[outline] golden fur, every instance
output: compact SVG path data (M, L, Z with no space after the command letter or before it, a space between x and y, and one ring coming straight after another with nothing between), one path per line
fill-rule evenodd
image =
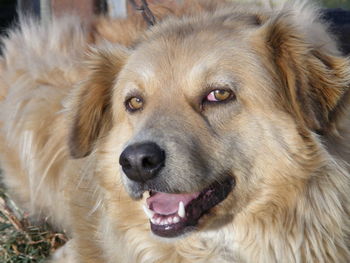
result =
M1 59L0 152L5 184L19 203L35 217L48 219L54 226L67 232L71 239L53 258L51 262L143 262L216 262L350 262L350 220L349 135L350 61L341 54L314 6L299 2L271 10L252 6L194 1L175 10L154 6L159 19L172 13L178 16L165 20L144 34L145 24L138 15L122 20L96 19L92 25L84 25L75 17L56 19L46 26L26 19L4 39L4 54ZM126 144L141 132L151 129L155 134L174 133L186 147L191 147L186 138L191 133L199 146L195 151L204 156L211 170L218 171L225 166L237 184L228 197L204 216L193 233L169 242L151 235L149 223L141 208L147 194L140 201L130 198L131 189L119 167L118 158ZM236 92L236 102L202 108L197 103L204 90L213 85L228 85ZM139 88L148 99L142 112L131 115L125 110L123 101L128 92ZM184 185L181 178L167 178L177 182L187 191L202 189L206 185L204 176L199 181L188 174L189 183ZM181 174L181 165L173 165L172 169Z

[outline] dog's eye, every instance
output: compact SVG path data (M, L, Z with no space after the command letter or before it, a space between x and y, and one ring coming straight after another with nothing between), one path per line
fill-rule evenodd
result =
M125 104L127 109L128 110L132 112L135 111L142 109L143 105L144 104L142 99L138 97L132 97L127 100Z
M210 102L218 102L225 101L231 98L232 98L233 94L232 92L224 89L217 89L212 91L206 96L206 100Z

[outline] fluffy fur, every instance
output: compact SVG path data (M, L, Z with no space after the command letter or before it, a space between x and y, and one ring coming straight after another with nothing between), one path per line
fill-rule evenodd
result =
M350 262L349 147L349 108L350 62L339 51L325 24L320 18L316 7L303 3L289 3L273 10L244 5L190 1L185 6L175 10L159 7L158 21L169 14L175 15L144 33L145 25L137 16L116 22L100 18L91 25L84 25L76 18L55 19L48 25L40 25L37 21L25 20L4 39L4 54L1 59L0 151L4 180L10 192L23 207L39 219L45 217L55 226L67 232L71 239L53 258L51 262L183 262ZM202 218L194 232L170 242L152 236L148 220L141 208L147 194L135 201L134 185L122 172L118 163L119 156L126 145L149 139L163 145L171 155L166 168L159 176L159 187L170 191L191 192L201 190L226 172L235 179L236 185L228 197ZM237 99L224 104L200 105L209 87L224 87L234 91ZM125 110L124 100L131 92L143 95L146 102L142 112L131 114Z

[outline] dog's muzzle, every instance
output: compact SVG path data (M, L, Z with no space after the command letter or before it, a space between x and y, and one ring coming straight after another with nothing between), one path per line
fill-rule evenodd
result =
M120 157L119 162L125 175L133 182L133 185L141 185L142 192L149 191L150 196L147 200L143 208L150 221L152 232L156 235L169 238L181 235L194 229L199 222L200 218L225 199L231 191L235 183L233 178L229 175L222 175L220 180L216 180L210 185L199 191L173 192L169 192L169 189L165 189L157 180L160 175L161 169L165 166L166 156L165 151L159 147L156 143L150 142L136 143L125 148Z

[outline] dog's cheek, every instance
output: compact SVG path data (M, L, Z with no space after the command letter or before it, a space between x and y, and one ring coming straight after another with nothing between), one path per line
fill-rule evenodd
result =
M229 168L233 177L236 179L236 184L234 192L238 192L241 194L235 197L237 202L245 203L245 200L249 200L251 196L260 191L261 187L266 184L266 178L272 175L276 174L276 170L283 168L288 167L288 158L281 158L281 156L289 157L289 155L298 153L301 140L297 128L293 119L282 112L271 112L266 119L266 113L253 112L251 115L246 114L240 122L239 126L229 134L222 136L220 143L216 147L221 154L217 158L222 164L222 166Z

